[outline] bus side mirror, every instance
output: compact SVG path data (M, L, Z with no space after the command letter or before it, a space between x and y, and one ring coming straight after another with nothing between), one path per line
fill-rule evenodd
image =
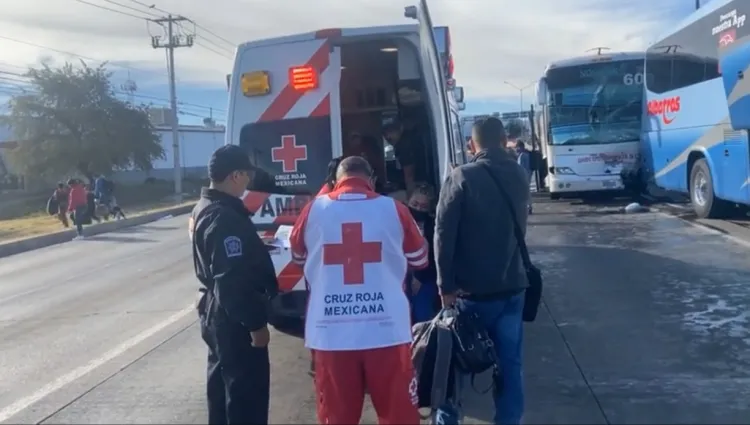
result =
M547 105L548 94L547 89L546 79L542 78L537 84L536 89L537 104L541 106Z
M463 87L459 86L455 86L453 90L454 95L456 102L460 103L464 101L464 91Z
M464 111L466 108L466 104L463 102L458 102L457 105L458 110L460 111Z

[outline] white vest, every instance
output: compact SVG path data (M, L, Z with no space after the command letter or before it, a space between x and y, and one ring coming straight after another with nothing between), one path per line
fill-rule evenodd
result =
M409 215L407 220L399 217L398 207L404 210L393 199L383 196L371 198L364 194L348 193L338 194L318 196L309 206L304 227L304 254L295 256L299 262L304 261L304 272L310 291L305 328L306 347L318 350L360 350L392 346L411 342L411 328L410 307L404 288L404 282L407 271L407 263L418 267L427 261L427 249L421 234L412 231L412 239L420 239L404 242L410 235L403 229L416 225ZM420 247L405 253L405 246ZM330 196L339 196L336 201Z

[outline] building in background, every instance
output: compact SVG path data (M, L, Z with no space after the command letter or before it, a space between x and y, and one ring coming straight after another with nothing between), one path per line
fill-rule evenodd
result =
M182 174L184 179L206 179L208 161L213 151L224 144L225 130L224 126L199 126L181 125L179 129L179 143L180 163L182 167ZM114 173L113 179L121 183L141 183L148 178L154 178L160 180L173 180L174 176L173 169L173 152L171 127L161 126L157 128L165 155L163 159L159 159L153 162L153 169L148 171L136 170L119 171Z

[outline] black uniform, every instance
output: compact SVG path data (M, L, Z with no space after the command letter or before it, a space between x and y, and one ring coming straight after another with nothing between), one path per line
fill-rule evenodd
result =
M240 199L217 190L204 188L192 215L195 224L193 236L193 255L196 274L202 285L202 296L198 306L202 336L208 347L208 366L207 389L209 424L268 424L270 369L268 348L252 347L250 332L258 330L267 325L269 299L276 295L278 288L274 267L268 251L258 235L249 213Z

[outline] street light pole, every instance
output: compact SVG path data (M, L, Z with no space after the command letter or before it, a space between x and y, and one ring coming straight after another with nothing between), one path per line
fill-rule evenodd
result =
M520 99L520 107L519 111L523 111L523 95L524 91L534 85L535 81L533 81L529 83L523 87L519 87L516 85L508 81L504 81L504 85L505 84L514 88L519 91Z

